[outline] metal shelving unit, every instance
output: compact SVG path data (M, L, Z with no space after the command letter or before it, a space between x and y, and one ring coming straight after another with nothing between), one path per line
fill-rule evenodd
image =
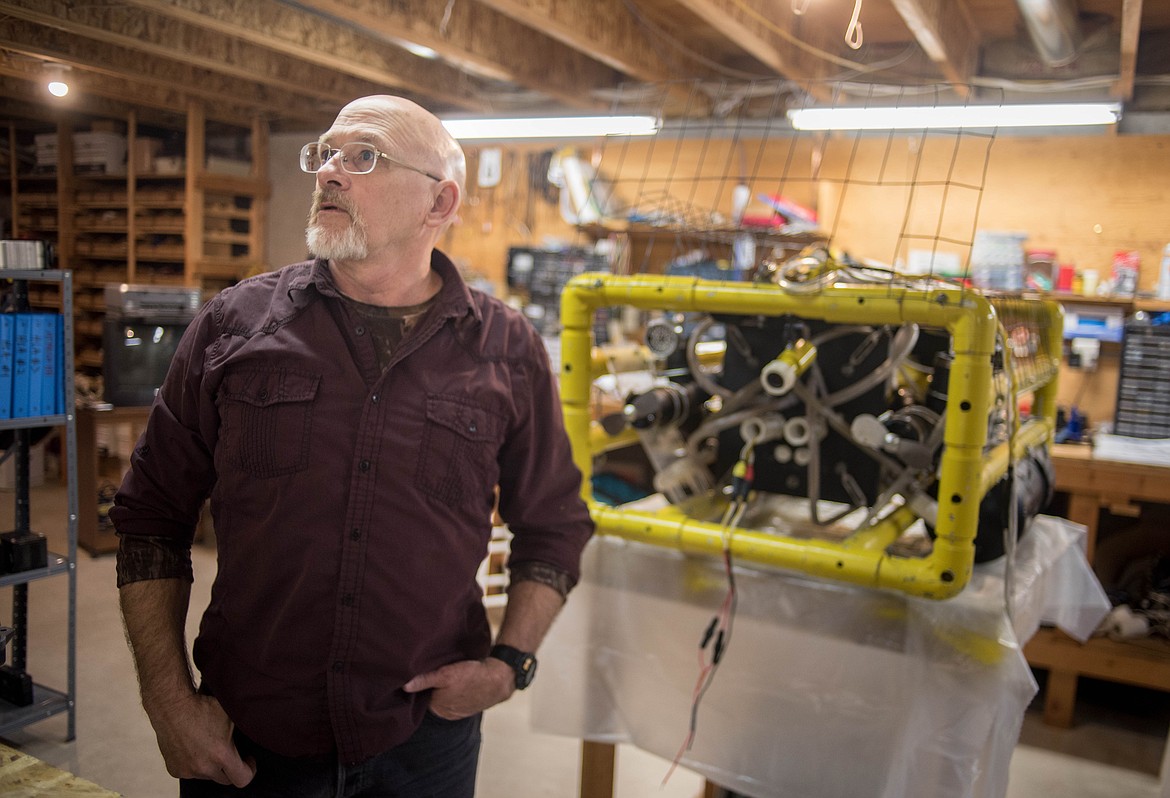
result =
M68 502L66 523L67 535L66 551L62 553L49 552L45 567L0 576L0 587L14 590L13 608L15 634L12 648L27 643L27 621L15 616L27 612L28 584L41 579L65 575L68 581L66 686L61 690L34 683L31 704L18 707L0 698L0 736L7 732L61 713L68 713L67 741L75 738L76 680L76 568L78 501L77 491L76 420L73 380L73 292L72 273L67 270L20 270L0 269L0 291L11 294L13 310L28 310L28 283L33 282L54 282L59 284L61 310L64 324L61 362L64 390L63 413L54 415L0 419L0 430L14 430L16 465L16 529L27 526L29 505L27 467L28 430L41 427L63 427L65 431L66 471Z

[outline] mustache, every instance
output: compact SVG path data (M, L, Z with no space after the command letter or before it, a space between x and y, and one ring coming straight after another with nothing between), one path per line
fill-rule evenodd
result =
M344 211L354 217L355 208L346 195L340 192L318 189L314 189L312 200L312 206L311 213L314 219L320 209L327 206L331 206Z

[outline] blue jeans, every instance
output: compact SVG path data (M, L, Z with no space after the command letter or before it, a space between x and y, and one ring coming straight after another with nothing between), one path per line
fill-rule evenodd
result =
M248 786L240 788L203 780L180 780L180 798L473 798L481 737L480 732L481 714L456 721L446 721L428 712L418 730L405 742L391 750L354 765L343 765L333 757L301 759L284 757L261 748L237 731L234 739L242 757L254 756L257 766L256 776Z

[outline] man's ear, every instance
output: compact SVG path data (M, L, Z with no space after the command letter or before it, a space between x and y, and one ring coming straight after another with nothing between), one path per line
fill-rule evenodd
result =
M452 180L446 180L441 183L427 218L427 223L432 226L439 227L447 226L456 220L461 202L461 194L458 183Z

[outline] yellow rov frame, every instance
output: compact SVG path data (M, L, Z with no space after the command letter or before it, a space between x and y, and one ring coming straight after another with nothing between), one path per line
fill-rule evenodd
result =
M571 280L563 291L560 386L565 420L576 463L584 476L581 488L599 532L697 554L722 556L725 530L720 525L692 518L673 505L653 513L608 506L592 500L592 460L605 438L592 430L590 399L592 382L599 374L592 357L592 314L598 308L629 305L637 309L775 316L792 315L831 323L895 325L913 323L950 332L953 351L940 467L936 535L931 553L924 557L891 555L886 548L919 517L905 504L878 523L839 541L797 538L737 528L728 545L735 560L800 571L811 575L936 599L952 598L966 586L972 571L980 503L989 489L1033 446L1051 446L1055 425L1056 383L1062 340L1062 315L1058 304L1040 300L990 299L967 287L941 285L849 284L831 286L812 294L792 294L773 284L708 281L684 276L583 274ZM997 338L1007 324L1023 324L1038 333L1039 352L1026 363L1014 359L1005 345L1010 402L1027 391L1034 394L1032 414L1021 424L1013 418L1008 441L986 452L988 412L994 396L992 356Z

